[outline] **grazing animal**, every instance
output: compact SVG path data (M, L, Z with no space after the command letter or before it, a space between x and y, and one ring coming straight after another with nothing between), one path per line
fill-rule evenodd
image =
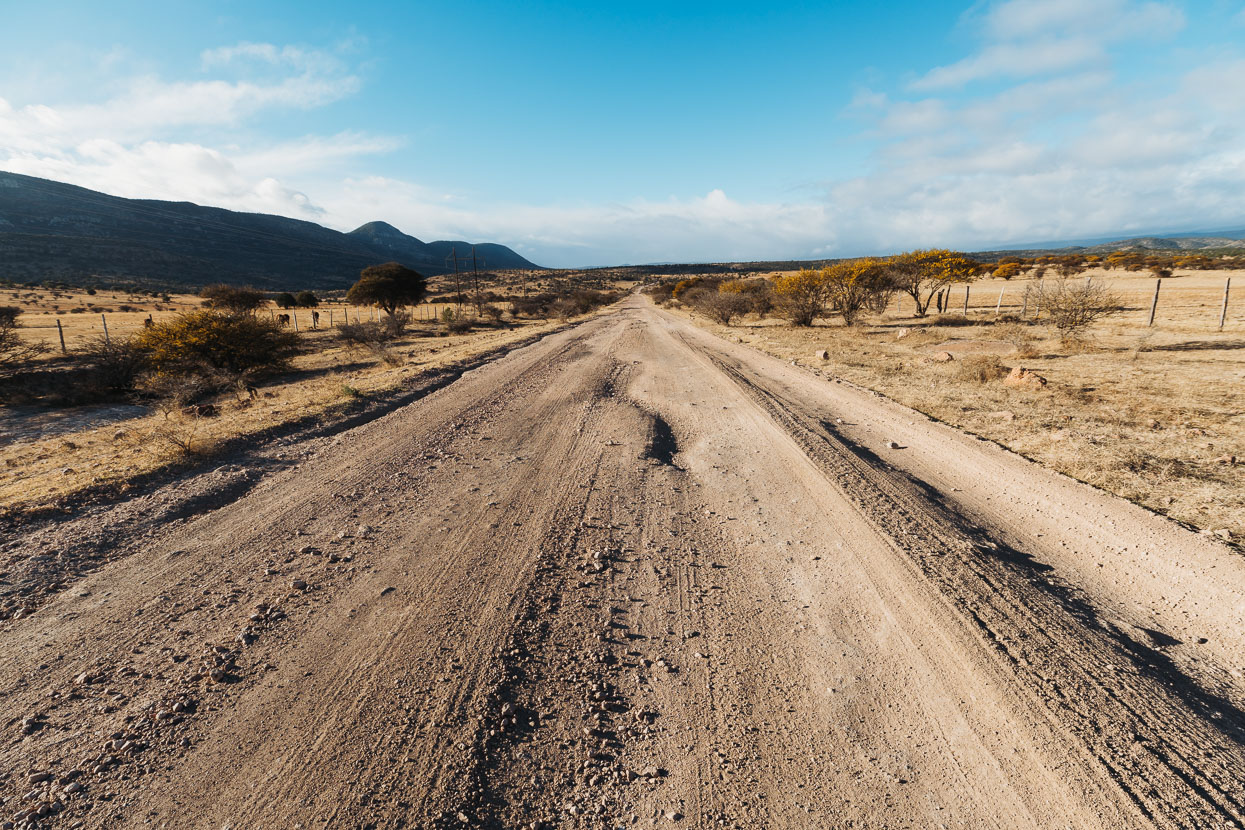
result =
M289 314L281 314L277 316L277 322L282 326L289 326L291 318Z
M313 327L318 327L319 320L320 316L318 311L311 312L313 324Z

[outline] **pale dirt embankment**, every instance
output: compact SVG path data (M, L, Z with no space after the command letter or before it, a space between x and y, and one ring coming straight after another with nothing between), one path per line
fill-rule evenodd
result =
M33 614L5 623L0 668L7 740L0 750L5 814L56 802L66 807L50 826L281 827L1241 827L1245 822L1243 563L1226 546L890 402L710 335L634 296L615 310L489 363L422 399L349 431L244 457L207 485L197 481L44 526L4 546L9 581L72 572ZM56 572L60 558L97 564Z

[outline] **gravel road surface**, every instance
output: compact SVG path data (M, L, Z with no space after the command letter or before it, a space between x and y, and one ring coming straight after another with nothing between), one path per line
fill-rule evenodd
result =
M870 393L713 336L633 296L611 311L487 363L414 402L348 431L273 448L262 462L231 464L187 482L46 524L4 542L2 579L26 604L4 622L0 642L0 822L42 827L297 828L605 828L632 827L847 828L1209 828L1245 826L1245 565L1229 548Z

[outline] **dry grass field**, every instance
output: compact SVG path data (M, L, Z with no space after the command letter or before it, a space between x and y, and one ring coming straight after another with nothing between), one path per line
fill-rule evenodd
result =
M813 369L874 390L933 417L999 443L1027 457L1192 526L1238 542L1245 538L1245 281L1245 273L1179 272L1163 281L1154 326L1147 325L1155 279L1148 275L1096 271L1088 274L1105 281L1123 299L1126 311L1092 327L1082 343L1063 343L1052 325L1025 323L996 322L995 308L1002 290L1001 317L1020 314L1025 281L982 281L972 284L967 319L962 313L964 286L954 287L949 313L916 320L909 298L850 329L833 319L802 330L775 318L748 318L731 327L717 325L694 313L696 321L720 334ZM1002 379L1015 365L1030 369L1049 380L1044 391L1028 391L1005 386ZM1218 330L1225 278L1234 278L1226 326ZM955 359L941 363L934 356L945 350ZM815 356L824 348L828 360Z
M0 510L15 511L42 506L83 489L103 484L123 485L127 480L194 457L206 457L222 441L258 434L316 415L328 418L351 409L361 400L391 393L418 374L443 367L559 327L560 320L516 320L503 327L481 328L466 333L448 334L435 320L449 304L426 304L414 310L414 321L406 335L388 345L388 360L365 350L345 348L327 327L348 312L350 321L368 319L374 310L327 303L319 307L320 327L312 329L310 309L263 309L259 314L297 314L305 346L288 373L263 383L254 398L223 395L215 399L218 415L203 418L149 402L117 402L59 409L20 406L0 407ZM44 361L55 362L61 354L56 324L60 320L70 354L103 335L103 316L112 337L123 337L140 329L148 315L159 321L200 305L198 297L174 294L167 300L102 291L94 295L22 289L0 291L0 305L19 305L23 336L49 345ZM89 308L88 312L70 313L72 308Z

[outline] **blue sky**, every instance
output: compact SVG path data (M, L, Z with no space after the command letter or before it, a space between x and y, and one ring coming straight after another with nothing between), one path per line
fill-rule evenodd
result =
M382 218L419 237L503 241L542 264L567 266L631 262L785 258L876 253L927 245L967 248L1128 232L1245 227L1245 3L1237 1L1023 0L870 4L447 2L402 3L4 2L0 41L0 168L72 182L122 196L175 199L304 218L341 229Z

